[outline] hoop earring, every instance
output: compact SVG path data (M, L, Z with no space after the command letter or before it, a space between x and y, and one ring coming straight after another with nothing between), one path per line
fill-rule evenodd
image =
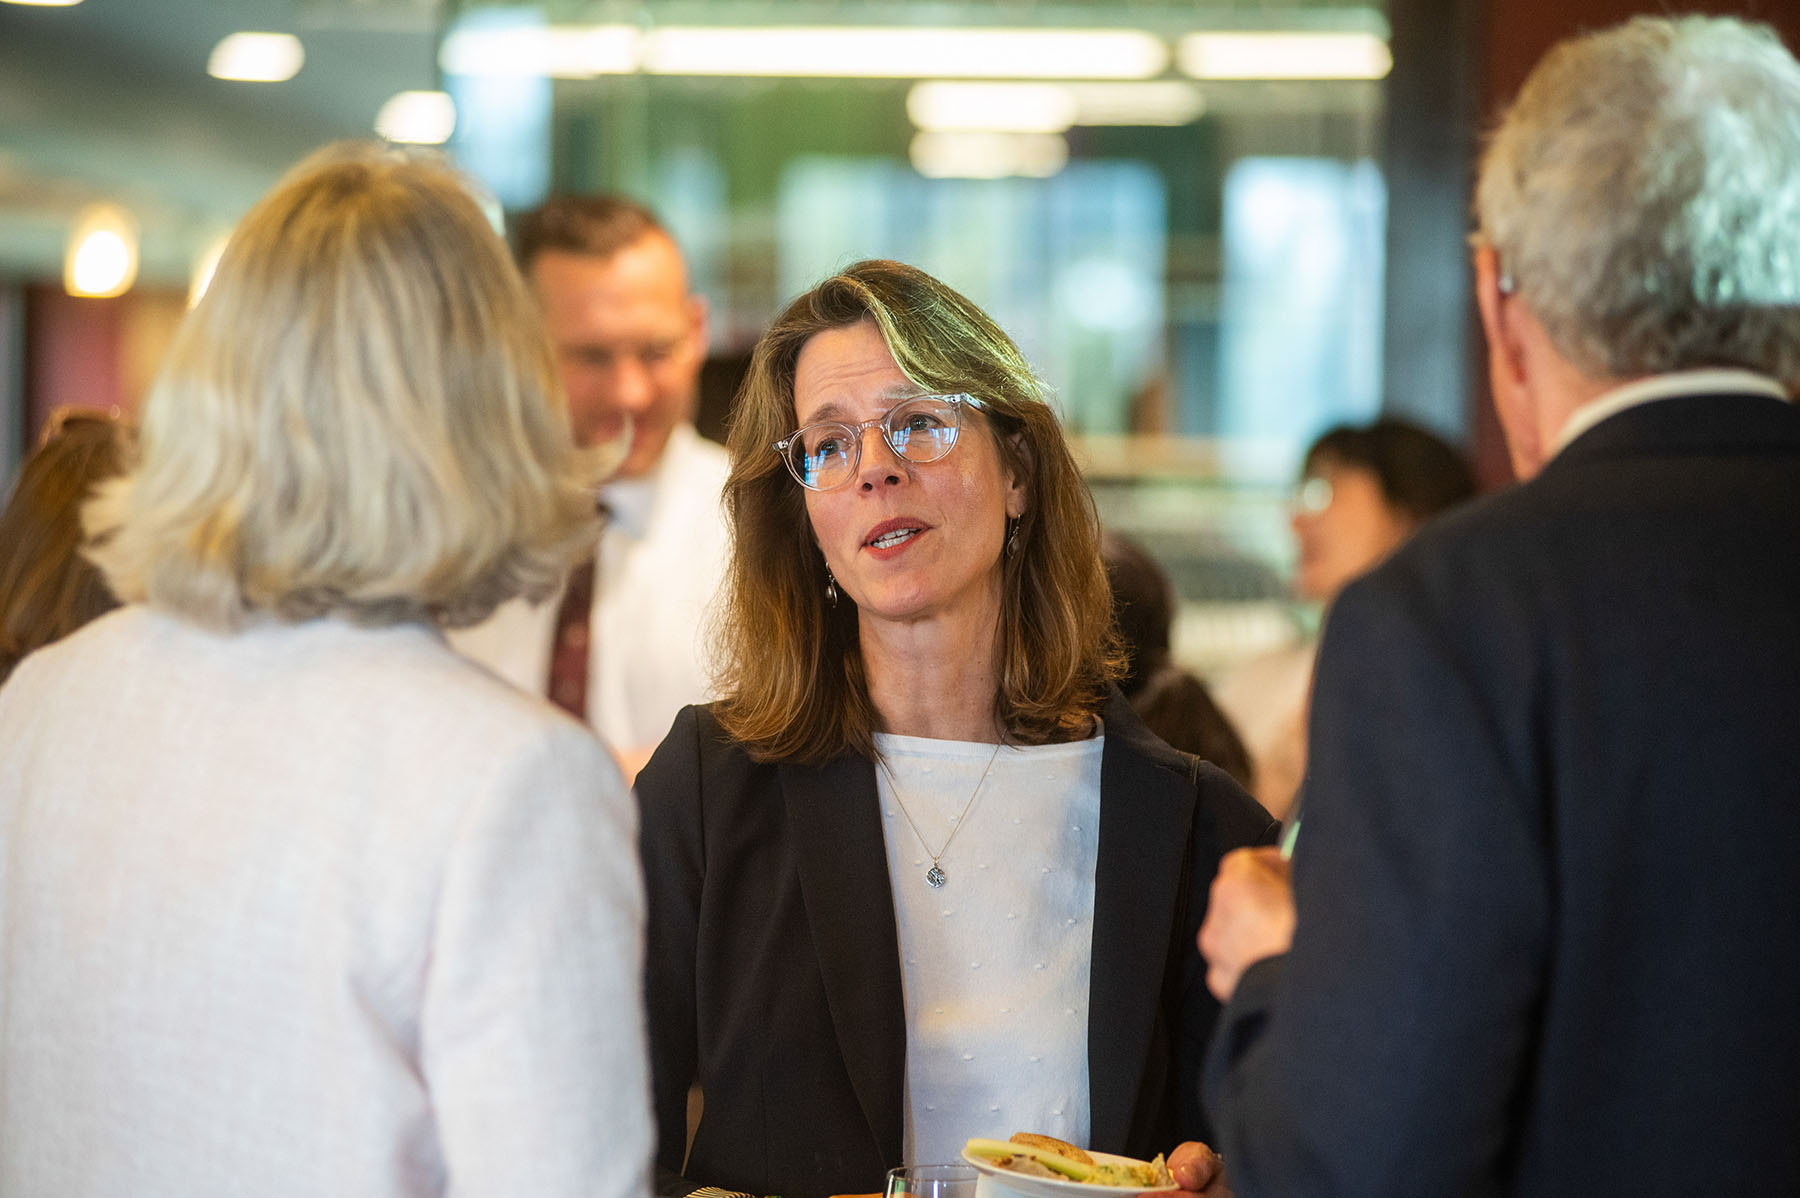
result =
M825 590L825 594L829 605L835 607L838 602L839 594L835 582L835 578L829 566L826 569L828 581Z
M1022 518L1013 517L1008 519L1008 533L1004 549L1005 554L1010 557L1016 556L1019 550L1019 530L1022 523Z

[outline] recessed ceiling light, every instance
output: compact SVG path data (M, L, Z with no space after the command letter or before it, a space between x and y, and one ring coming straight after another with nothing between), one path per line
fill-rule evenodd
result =
M414 90L397 93L384 103L375 118L374 127L376 133L390 142L430 145L437 145L448 141L454 130L456 119L455 104L446 92Z
M136 222L128 211L115 205L92 205L79 213L66 242L64 273L65 288L70 295L85 297L111 297L125 293L134 282L138 267L138 238Z
M215 46L209 57L207 69L210 75L224 80L258 82L281 82L292 78L304 64L304 50L298 38L290 34L263 32L238 32L227 36Z

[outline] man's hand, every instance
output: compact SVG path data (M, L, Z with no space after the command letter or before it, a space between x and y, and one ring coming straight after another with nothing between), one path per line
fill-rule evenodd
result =
M1180 1144L1168 1155L1167 1162L1176 1182L1185 1190L1195 1192L1207 1198L1232 1198L1225 1176L1224 1159L1203 1143L1190 1141Z
M1198 946L1208 963L1207 986L1221 1002L1229 1001L1245 968L1259 960L1288 951L1296 921L1288 863L1276 848L1237 849L1224 857L1211 887L1208 911L1198 937Z

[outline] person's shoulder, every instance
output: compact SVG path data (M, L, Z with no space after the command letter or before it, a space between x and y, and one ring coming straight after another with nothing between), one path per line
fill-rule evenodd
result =
M1270 815L1229 773L1213 763L1174 748L1154 735L1116 688L1102 711L1108 751L1135 757L1166 774L1169 787L1190 790L1209 817L1206 821L1224 847L1274 842L1278 827Z
M18 658L0 686L0 708L10 707L17 711L43 712L53 701L82 702L80 695L87 685L107 686L108 671L112 666L138 656L131 644L143 636L144 609L133 606L110 611L59 639L39 647Z
M276 626L248 636L264 636L272 643L263 648L272 674L294 690L296 706L312 706L322 694L335 694L343 710L336 721L347 728L362 721L399 743L433 745L432 758L479 776L516 759L550 753L579 774L605 773L610 757L592 731L536 695L520 689L487 667L454 650L439 629L413 623L368 629L329 619L295 626Z
M1376 592L1385 594L1430 592L1441 595L1491 592L1503 579L1536 561L1543 522L1554 519L1555 502L1542 493L1536 480L1480 496L1428 521L1381 563L1344 587L1325 616L1328 627L1349 598Z
M714 703L683 706L677 713L669 729L637 777L636 786L641 796L648 792L659 792L668 788L687 789L697 786L703 777L718 782L746 775L757 766L746 747L728 734L720 723Z
M1225 770L1210 761L1198 760L1195 775L1198 799L1212 826L1212 840L1221 851L1242 847L1274 845L1279 837L1280 825L1269 812Z

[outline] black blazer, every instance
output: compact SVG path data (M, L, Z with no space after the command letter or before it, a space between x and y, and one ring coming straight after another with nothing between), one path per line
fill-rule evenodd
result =
M1659 400L1612 415L1578 437L1529 482L1428 527L1378 571L1345 589L1328 619L1317 666L1303 824L1294 863L1299 923L1290 953L1249 970L1220 1027L1211 1090L1239 1198L1728 1195L1800 1195L1800 683L1800 409L1767 396L1697 396Z
M881 1190L885 1170L902 1162L905 1027L899 955L872 762L850 754L819 768L756 762L723 735L708 709L689 707L637 779L648 895L647 998L659 1147L659 1191L681 1195L702 1184L794 1198ZM1146 1156L1208 1133L1197 1091L1198 1066L1216 1013L1194 942L1218 859L1228 848L1273 841L1276 825L1227 775L1154 739L1116 691L1105 708L1089 1042L1091 1145L1103 1150ZM704 1090L704 1110L684 1170L685 1102L695 1080Z

